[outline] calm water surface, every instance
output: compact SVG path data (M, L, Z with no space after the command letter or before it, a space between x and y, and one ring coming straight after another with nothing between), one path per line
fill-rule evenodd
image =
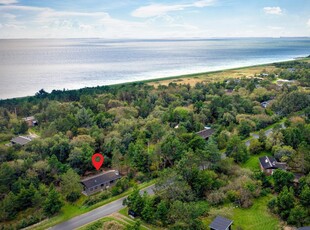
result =
M115 41L100 39L75 39L7 40L0 40L0 99L31 95L43 88L49 92L54 89L75 89L88 86L107 85L118 83L149 79L222 69L274 62L293 59L297 57L308 56L310 52L310 38L252 38L250 39L217 39L195 40L121 40Z

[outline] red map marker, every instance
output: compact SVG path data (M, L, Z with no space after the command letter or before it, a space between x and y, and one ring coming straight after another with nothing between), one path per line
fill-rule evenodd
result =
M102 165L104 161L104 159L103 155L99 153L95 153L92 157L92 162L93 166L97 169L95 170L99 170Z

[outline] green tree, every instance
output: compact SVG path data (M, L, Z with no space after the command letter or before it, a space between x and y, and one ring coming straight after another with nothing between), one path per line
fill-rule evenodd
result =
M289 217L291 209L294 207L295 198L294 197L294 193L292 188L288 189L287 186L284 186L283 190L280 192L277 198L276 205L277 203L278 212L283 219L285 220Z
M290 214L287 221L288 221L288 223L296 226L299 227L305 226L309 224L310 222L310 217L307 209L301 206L295 206L290 212Z
M61 176L61 189L62 193L67 200L71 202L73 202L77 200L80 196L82 190L82 186L80 183L80 177L74 170L70 168L66 173Z
M124 204L128 206L129 209L133 211L139 215L141 215L142 211L144 208L145 204L143 199L138 188L136 187L135 187L132 193L124 200Z
M27 190L25 187L22 187L18 195L17 196L17 200L19 205L18 206L19 209L22 210L32 207L33 197L36 190L32 183Z
M93 123L93 112L92 114L91 110L87 110L84 108L81 109L77 112L76 117L78 123L80 127L91 127Z
M208 140L208 141L205 149L208 157L209 162L211 162L211 168L215 169L216 168L217 168L219 161L220 163L221 158L221 154L215 141L212 137Z
M169 210L167 205L165 201L161 201L157 206L157 209L155 215L155 219L160 220L165 227L167 223L167 218Z
M3 221L10 220L14 219L17 213L17 209L18 205L17 198L12 192L9 192L0 203L0 221Z
M145 204L143 209L141 213L142 217L146 222L151 223L154 219L154 214L153 199L149 197L145 197L144 200L145 198Z
M302 205L306 207L310 207L310 189L308 185L305 185L302 190L300 196L300 201Z
M239 135L240 135L244 138L248 137L251 131L253 131L255 128L255 123L249 120L243 119L240 122L239 127L238 125L238 129Z
M228 142L226 150L226 155L233 158L235 162L240 163L247 161L248 157L249 157L246 145L242 142L239 136L235 135L231 137L231 138Z
M51 216L59 212L63 205L63 203L61 199L60 194L58 193L53 185L51 185L49 189L49 191L46 199L43 206L44 211L46 215Z
M262 144L259 140L254 138L255 139L253 139L250 141L249 150L252 154L257 154L261 152L262 150Z
M259 132L259 136L258 141L261 142L264 147L266 143L267 138L266 135L266 134L264 130L260 130Z
M274 187L277 192L280 192L285 186L290 187L292 184L294 177L293 173L278 169L276 170L275 170L273 174L274 182Z

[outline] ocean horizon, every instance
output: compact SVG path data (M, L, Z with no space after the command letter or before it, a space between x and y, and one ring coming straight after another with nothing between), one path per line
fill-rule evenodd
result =
M90 39L0 39L0 99L28 96L33 95L42 88L48 92L53 90L74 89L131 82L204 72L271 63L275 62L292 60L296 58L304 57L310 55L310 38L220 38L198 39L144 39L113 40L94 38Z

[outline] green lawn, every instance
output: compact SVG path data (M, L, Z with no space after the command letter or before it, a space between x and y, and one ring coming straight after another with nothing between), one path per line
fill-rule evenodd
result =
M140 218L136 218L136 219L141 221L141 225L145 226L150 229L155 230L157 230L164 229L147 223ZM128 214L128 207L126 207L122 209L118 212L121 214L129 218L130 218Z
M260 170L259 162L259 158L263 156L270 156L272 155L271 152L265 151L261 152L260 154L256 155L250 155L250 157L246 162L241 165L242 168L246 168L251 170L254 171Z
M92 230L97 229L103 229L102 227L103 223L111 221L114 221L124 226L128 225L127 224L119 220L112 217L105 217L99 220L84 226L80 228L77 229L81 230L85 230L92 229Z
M255 200L253 206L247 209L230 207L228 209L227 207L219 209L212 210L213 215L208 217L203 220L208 227L209 225L217 214L226 216L234 221L232 228L235 229L241 228L243 230L280 230L279 220L268 211L267 204L274 197L271 195L267 195L269 196L259 198Z

